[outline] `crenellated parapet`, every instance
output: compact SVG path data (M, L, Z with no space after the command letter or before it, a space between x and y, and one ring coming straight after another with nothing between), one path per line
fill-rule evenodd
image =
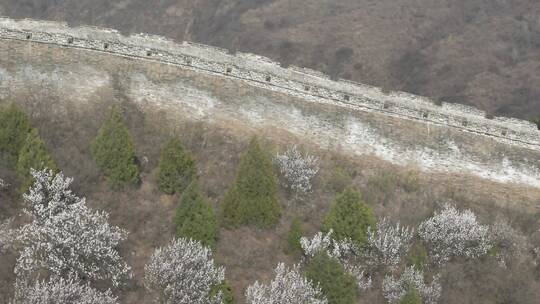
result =
M239 52L232 53L225 49L189 42L178 43L160 36L141 34L125 36L115 30L93 27L70 27L64 23L29 20L16 20L0 17L0 39L26 41L30 43L42 43L74 48L143 60L152 60L200 72L232 78L245 82L251 85L299 97L311 102L330 104L351 109L379 113L385 115L449 127L490 137L495 140L540 151L540 131L536 125L527 121L502 117L488 117L485 112L472 107L453 103L445 103L439 104L428 98L402 92L386 92L380 88L341 79L336 81L323 73L306 68L291 66L284 68L280 64L262 56Z

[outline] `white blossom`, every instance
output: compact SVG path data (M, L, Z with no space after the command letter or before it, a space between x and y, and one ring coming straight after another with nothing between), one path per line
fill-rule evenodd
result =
M424 304L435 304L438 302L441 292L441 287L438 276L435 277L429 285L424 282L424 275L422 271L417 270L412 266L405 269L405 271L397 279L391 275L386 275L382 284L382 291L385 298L387 299L388 303L398 303L405 295L410 285L417 289L422 299Z
M117 250L119 243L126 239L127 234L124 230L108 224L108 214L104 212L95 212L89 209L86 205L85 199L77 197L69 189L72 179L64 177L62 173L55 174L51 171L32 171L34 182L28 193L23 196L27 206L24 211L33 220L28 224L24 225L18 232L17 239L21 246L21 251L15 269L15 274L28 278L45 270L58 277L78 277L84 280L94 281L103 280L110 280L115 287L131 276L130 268L123 260Z
M220 283L224 280L224 269L221 267L215 267L210 248L205 247L198 241L180 238L174 240L164 247L155 250L145 268L145 286L149 289L158 292L160 303L173 304L208 304L221 303L221 293L213 297L210 293L212 288Z
M340 261L344 261L348 259L352 256L357 254L358 249L356 245L354 245L352 241L346 239L338 241L332 238L333 231L331 230L327 233L319 232L312 237L311 239L306 237L301 237L300 242L304 255L308 257L312 257L316 254L321 251L326 252L329 256L334 258Z
M318 232L310 239L306 237L301 237L300 242L301 246L306 257L312 257L320 252L324 252L341 263L347 272L354 276L356 279L358 287L362 290L369 289L372 285L372 280L370 275L366 273L365 268L361 263L365 258L360 248L357 247L352 241L347 239L338 241L332 238L332 229L327 233Z
M316 287L307 279L302 276L299 270L299 266L295 265L292 269L287 269L283 263L280 263L275 270L276 275L269 285L261 284L257 282L247 288L246 292L247 304L326 304L327 300L322 294L320 288Z
M30 284L21 281L17 282L15 290L15 297L10 304L66 304L70 303L85 304L118 304L117 298L112 295L110 291L102 292L92 288L88 284L84 285L78 284L76 279L71 279L55 278L48 281L38 281L34 284Z
M4 190L8 188L10 185L2 179L0 177L0 190Z
M431 257L439 264L443 263L455 256L460 256L470 258L475 258L485 254L491 248L488 227L479 224L474 213L470 210L466 210L461 212L454 207L447 204L442 211L421 223L419 227L419 235L429 246Z
M376 265L381 265L394 266L399 264L401 257L406 254L410 247L413 236L413 230L407 227L403 227L398 223L395 227L390 223L388 219L384 218L378 222L375 230L374 231L368 226L367 241L367 249L370 260L370 262Z
M286 182L283 184L297 194L303 194L311 192L312 188L312 180L319 170L317 158L308 154L304 155L297 149L296 145L294 145L289 147L284 154L277 154L274 160Z
M0 224L0 253L2 253L6 251L12 244L16 235L14 230L11 229L13 219L8 219Z

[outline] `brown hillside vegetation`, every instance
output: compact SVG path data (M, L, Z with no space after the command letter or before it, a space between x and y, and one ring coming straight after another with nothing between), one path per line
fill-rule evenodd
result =
M540 3L536 0L331 0L170 0L158 1L136 0L109 1L105 0L0 0L0 14L18 18L34 18L67 21L71 24L86 24L113 27L125 32L145 32L164 35L179 40L189 40L264 55L284 63L310 67L324 71L335 77L340 77L397 90L403 90L444 100L474 105L493 114L502 114L529 119L540 116L540 18Z
M278 225L270 230L245 227L233 230L221 228L216 248L217 261L226 267L226 277L231 282L238 303L243 303L245 287L256 280L269 281L277 262L296 263L297 259L284 253L286 236L292 219L299 216L304 234L311 235L318 230L334 196L350 184L361 192L367 204L373 208L377 217L386 216L407 225L415 225L428 216L444 202L451 201L461 208L472 208L484 223L493 223L498 216L506 217L519 232L529 236L535 246L540 246L540 213L538 209L540 190L513 185L503 185L465 176L420 173L414 168L395 167L370 157L349 158L335 151L320 149L303 140L264 133L257 134L268 153L284 150L287 144L296 143L320 158L321 170L314 183L314 192L302 203L295 203L283 188L279 188L279 197L284 206L283 215ZM154 247L165 245L174 235L174 211L179 197L160 194L155 177L160 148L172 134L177 134L195 158L202 191L217 210L228 187L232 182L239 159L253 134L240 128L233 133L216 125L186 122L165 122L160 112L140 112L131 101L116 101L121 107L133 138L141 168L141 184L114 192L101 176L91 157L89 146L105 116L103 109L111 105L96 103L84 109L68 106L63 113L53 114L42 107L32 108L32 125L40 129L40 134L58 165L67 175L75 178L75 191L87 197L91 207L112 213L110 222L129 230L129 239L122 245L121 253L134 269L135 277L120 293L122 303L150 303L153 297L144 291L142 284L143 268ZM540 268L528 267L517 259L505 269L498 266L495 257L488 256L473 262L455 261L442 270L443 293L440 303L535 303L540 295ZM15 258L12 254L0 262L0 300L8 300L14 278L12 272ZM1 219L20 213L21 202L14 190L0 193ZM361 295L359 303L384 303L379 288L374 289ZM0 168L0 175L16 186L16 181L10 169Z

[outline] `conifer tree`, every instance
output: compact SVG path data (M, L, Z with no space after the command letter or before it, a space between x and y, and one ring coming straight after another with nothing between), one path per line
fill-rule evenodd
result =
M44 143L40 137L37 129L32 129L27 135L19 154L16 169L21 184L20 189L21 193L27 190L33 182L33 178L30 171L33 169L38 170L49 169L56 172L58 168L51 156L49 154Z
M415 287L411 285L407 290L406 294L403 297L400 301L399 304L422 304L422 300L418 291Z
M114 187L120 187L128 184L132 184L138 182L139 174L139 170L136 163L136 158L133 144L131 136L127 128L124 123L121 113L116 107L113 107L109 115L105 121L91 145L91 151L94 159L99 167L102 171L110 185Z
M314 285L318 285L329 304L351 304L356 303L357 287L355 279L353 276L346 272L342 264L337 260L331 257L326 252L319 252L309 259L305 268L305 274L306 278L313 282Z
M257 139L253 138L250 143L246 152L241 159L235 180L227 192L222 205L222 220L225 225L231 227L237 227L241 225L254 225L260 227L269 227L274 225L278 222L281 212L281 208L277 198L277 191L276 178L273 171L272 163L269 156L266 152L262 150Z
M303 233L302 232L301 224L300 219L296 217L297 218L294 218L291 224L289 231L287 235L287 244L286 253L293 255L297 255L302 253L302 248L300 242Z
M212 297L216 295L220 292L221 292L221 304L234 304L235 302L232 288L229 282L225 279L219 284L215 285L212 289L210 294L211 296Z
M333 231L333 237L338 240L350 239L358 245L366 244L368 227L374 228L376 220L371 208L365 204L361 198L360 193L349 187L336 197L331 207L330 211L324 220L322 230L325 232Z
M193 179L196 173L195 163L192 157L184 148L181 142L178 138L173 138L168 141L162 151L158 167L158 186L161 191L167 194L173 194L176 192L182 192L190 183Z
M193 181L186 189L181 197L177 208L175 217L177 236L179 237L190 238L199 241L206 247L210 247L214 246L218 233L216 216L212 207L203 197L200 192L197 182Z
M30 122L26 114L18 107L14 103L4 108L0 109L0 160L10 167L16 167L19 153L25 141L28 134L31 130Z

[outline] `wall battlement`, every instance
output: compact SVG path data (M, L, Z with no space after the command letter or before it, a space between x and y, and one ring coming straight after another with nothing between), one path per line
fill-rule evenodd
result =
M501 142L540 151L540 131L536 125L530 122L511 118L499 117L490 118L481 110L460 104L446 103L438 104L428 98L402 92L385 92L380 88L341 79L336 82L323 73L306 68L292 66L285 68L265 57L247 53L237 52L233 54L225 49L189 42L178 43L160 36L141 34L123 36L117 30L92 27L81 27L71 28L67 24L56 22L0 18L0 39L26 41L30 43L42 43L107 53L114 55L145 60L151 60L179 66L183 68L237 79L252 85L302 98L310 102L324 103L362 111L374 112L404 119L445 126L489 137Z

